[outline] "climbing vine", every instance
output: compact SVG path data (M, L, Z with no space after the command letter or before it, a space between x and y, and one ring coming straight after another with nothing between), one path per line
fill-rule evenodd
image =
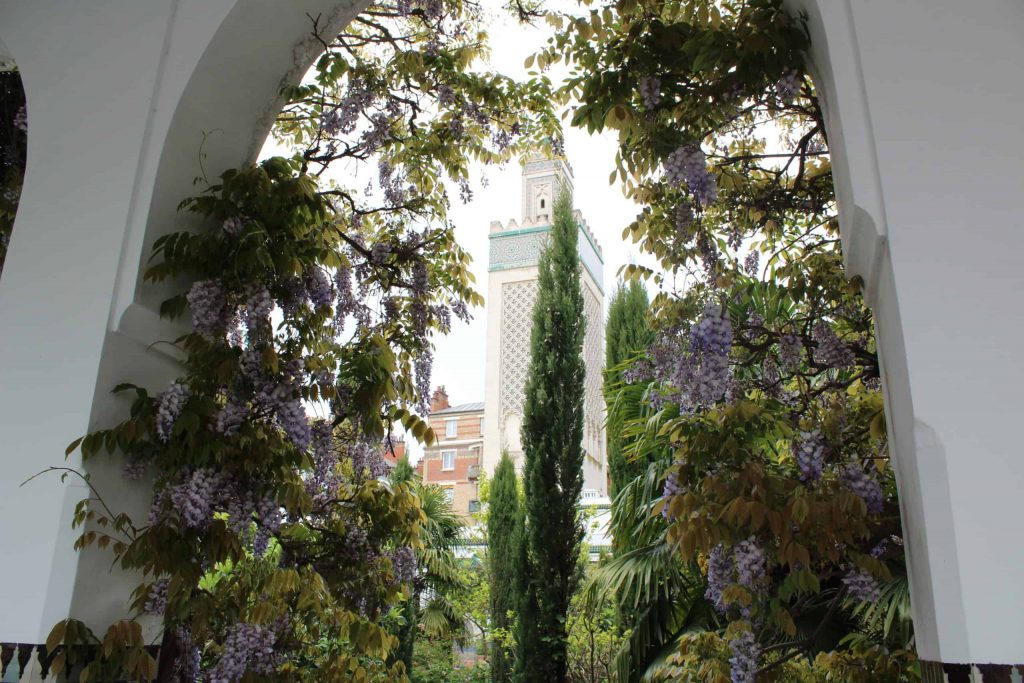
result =
M11 64L0 64L0 272L2 270L12 232L25 172L27 145L27 117L25 95L18 70Z
M659 635L675 652L650 666L634 659L627 668L630 679L645 673L665 679L751 681L793 676L808 680L903 680L917 676L908 614L895 602L885 625L866 616L882 597L905 596L906 582L897 497L887 442L872 319L856 281L848 281L843 272L827 138L819 98L803 62L809 39L801 18L786 13L777 0L625 0L597 4L580 16L550 16L560 30L533 62L542 70L561 60L573 70L562 92L579 100L572 123L590 131L616 130L620 143L612 175L644 209L623 234L660 260L661 272L628 265L625 278L651 278L662 290L651 304L657 338L625 369L619 391L632 394L640 387L645 406L624 429L637 437L626 456L641 462L653 456L664 463L662 495L647 499L649 514L663 517L662 539L705 586L689 605L689 618L673 612L671 631ZM637 519L619 510L617 519Z
M198 216L206 228L163 235L155 242L145 281L173 290L180 283L192 283L162 302L161 315L190 320L192 330L173 343L182 360L180 377L158 392L128 383L113 389L131 399L127 420L73 442L86 464L103 452L124 456L124 478L153 484L154 496L146 521L109 509L100 490L76 507L74 523L83 530L76 547L100 546L111 551L118 566L143 578L130 598L131 613L100 636L73 618L57 623L47 643L57 669L79 669L79 680L352 680L405 680L404 662L394 656L412 583L408 558L426 542L419 497L409 484L387 481L380 448L397 423L426 444L434 438L423 418L429 405L432 335L447 333L453 316L465 319L482 298L473 290L468 255L456 244L447 218L449 182L469 201L471 161L502 162L538 142L558 143L547 83L521 84L472 66L485 51L478 8L465 2L402 2L373 5L338 36L323 36L315 17L311 28L324 45L323 55L305 82L285 90L288 100L273 134L296 153L223 173L180 207ZM159 662L147 648L142 627L146 614L161 620ZM356 169L353 181L345 182L337 168Z

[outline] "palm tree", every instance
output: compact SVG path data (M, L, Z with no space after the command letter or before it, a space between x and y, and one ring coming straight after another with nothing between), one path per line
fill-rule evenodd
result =
M613 599L618 607L620 622L628 634L615 656L613 664L616 680L622 683L652 679L662 668L668 655L678 650L678 642L681 635L715 625L715 614L703 596L704 583L698 569L683 564L677 553L665 540L667 526L659 515L652 515L652 509L660 497L663 464L652 463L646 471L624 486L613 501L610 524L618 530L617 537L629 539L628 546L620 548L616 555L594 570L584 589L584 597L590 609L597 609L604 600Z
M716 615L704 596L704 579L697 567L685 565L675 550L666 542L667 524L661 516L651 513L662 496L663 474L672 460L657 432L664 416L653 412L644 399L645 384L625 384L622 380L605 388L608 404L620 416L616 426L621 432L617 436L624 445L623 457L628 467L640 472L620 488L612 502L610 526L615 544L615 555L593 571L584 589L584 596L590 609L597 609L606 600L614 600L618 609L620 624L628 634L615 656L613 667L616 679L621 683L650 680L661 670L668 655L677 650L680 637L693 631L715 626Z
M454 606L453 599L468 589L460 573L455 549L465 526L461 518L456 514L444 489L435 485L425 485L419 481L404 457L392 474L392 485L410 485L419 497L422 514L420 529L421 546L415 549L416 568L411 595L403 610L405 622L398 635L400 643L395 657L405 662L407 674L411 675L414 644L418 633L435 638L461 638L466 631L463 617Z

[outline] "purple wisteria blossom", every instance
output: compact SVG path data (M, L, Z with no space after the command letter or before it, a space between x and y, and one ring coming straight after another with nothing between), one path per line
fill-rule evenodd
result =
M151 584L143 610L144 614L159 615L165 613L168 597L169 578L162 578Z
M738 583L753 589L759 588L766 578L766 557L764 552L752 536L736 545L733 552L737 575Z
M190 631L187 627L181 626L176 629L176 636L179 646L179 655L174 664L173 680L185 682L199 681L201 657L199 649L193 642Z
M137 458L126 460L122 467L121 476L128 481L139 481L144 477L148 468L148 463L144 460Z
M211 520L215 503L222 498L226 481L224 475L208 469L200 469L193 472L182 482L171 487L169 493L170 501L176 510L186 528L204 529Z
M156 423L157 436L166 444L170 439L174 425L183 410L185 404L192 394L187 384L179 382L174 382L160 395Z
M23 132L27 132L28 125L27 122L27 113L26 108L23 104L16 112L13 120L13 124L15 128Z
M786 103L791 102L799 92L802 82L800 75L795 69L788 73L779 80L775 86L781 100Z
M735 563L732 553L728 552L723 544L719 544L709 553L707 565L707 587L705 596L719 613L724 614L726 610L722 596L725 589L733 583L733 576L735 569Z
M311 436L309 421L301 400L295 399L283 403L278 406L276 414L277 421L290 441L300 450L305 450L309 447Z
M313 304L317 309L330 307L334 301L334 294L331 283L327 276L321 268L313 266L305 274L305 283L306 289Z
M209 340L213 340L223 335L228 326L231 312L228 308L226 296L223 287L218 281L212 280L195 281L186 296L187 303L192 312L192 324L196 331Z
M241 217L236 217L227 218L222 224L222 228L224 232L232 236L238 236L244 228L246 224L245 220Z
M230 437L237 434L243 424L249 415L249 407L245 401L237 397L230 397L218 414L215 429L221 435Z
M259 330L267 330L270 326L270 318L274 305L270 292L263 285L253 285L248 289L243 312L243 321L250 334L250 338Z
M857 463L850 463L842 468L840 479L844 486L859 497L865 502L868 512L876 514L882 512L884 505L884 496L881 486L878 481L864 471L863 467Z
M876 578L866 571L855 567L849 567L845 575L842 580L847 589L848 593L852 599L862 602L876 602L880 597L880 588Z
M674 468L666 478L663 485L662 498L667 500L680 494L683 489L679 482L678 472ZM667 502L663 508L661 513L664 519L669 519L669 506Z
M638 91L643 105L646 110L651 111L657 108L661 98L661 81L656 77L647 76L639 78L638 87Z
M824 441L818 429L808 432L801 432L800 437L793 445L793 451L801 474L800 479L805 482L813 482L819 480L822 474L824 455Z
M779 344L779 359L783 368L789 371L793 371L799 367L803 348L801 338L794 334L784 334L780 337Z
M760 651L759 645L751 631L745 631L728 642L732 655L729 661L731 669L731 683L754 683Z
M760 253L755 250L751 250L744 259L744 270L749 277L756 277L758 274L760 257Z
M389 553L388 556L392 564L392 569L397 583L411 583L415 576L416 566L416 559L415 554L412 548L407 546L403 546Z
M349 446L349 456L352 464L352 468L357 478L367 477L373 479L378 478L387 472L388 468L378 447L364 442L360 442Z
M702 409L722 400L734 385L729 363L729 355L732 343L732 324L725 312L715 302L710 302L705 308L701 319L688 330L675 329L664 332L648 350L646 362L637 364L629 374L628 381L632 381L649 372L649 376L660 384L659 392L652 392L651 400L659 404L664 400L674 401L684 412Z
M271 626L242 622L232 626L225 637L221 656L209 674L210 683L238 683L247 672L263 675L273 674L283 660L275 651L275 644L278 637L277 629Z
M844 369L854 365L854 356L852 352L838 337L829 325L823 321L819 321L814 326L813 335L817 346L815 350L815 358L817 362L831 368Z
M680 146L664 161L665 177L670 184L677 186L685 184L691 194L702 207L707 207L717 199L717 186L714 177L709 173L705 155L698 144Z
M290 277L283 280L282 285L284 289L284 293L279 302L282 310L287 317L295 316L309 301L309 294L307 290L303 279L296 277Z

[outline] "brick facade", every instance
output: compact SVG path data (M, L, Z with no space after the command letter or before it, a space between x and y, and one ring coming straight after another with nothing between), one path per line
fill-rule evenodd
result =
M425 449L424 455L417 466L417 471L424 482L452 489L454 511L467 519L472 511L472 505L477 499L477 479L482 461L483 433L483 403L477 403L449 406L445 390L441 386L435 393L432 403L434 409L428 421L436 437L436 442ZM450 454L448 463L452 467L445 469L445 454ZM454 432L449 436L449 424L453 425Z

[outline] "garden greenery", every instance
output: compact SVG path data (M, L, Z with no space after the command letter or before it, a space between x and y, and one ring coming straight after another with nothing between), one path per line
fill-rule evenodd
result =
M338 35L321 35L324 52L307 80L290 88L274 136L296 153L222 173L181 206L201 218L206 229L163 235L155 244L146 280L185 288L162 303L162 315L191 318L193 331L175 342L184 359L178 380L158 390L122 384L128 418L76 441L86 465L103 451L123 454L125 478L153 482L154 497L148 520L133 519L108 507L100 490L76 507L77 548L98 545L141 579L124 618L99 635L72 618L56 624L47 642L55 670L75 668L81 680L404 680L405 660L396 656L418 565L429 555L427 519L414 485L385 480L380 451L395 422L426 442L432 336L481 301L447 219L449 184L470 201L472 162L502 163L545 139L551 152L561 151L552 101L573 99L572 124L593 131L614 130L620 138L612 175L644 209L624 233L660 261L660 272L629 265L625 279L649 278L659 290L648 312L654 338L608 387L633 480L619 482L613 513L618 554L587 585L597 605L603 592L613 592L623 633L606 632L610 613L601 615L602 667L624 680L784 680L899 681L919 678L913 646L898 506L886 435L871 312L843 271L827 137L820 103L803 61L809 38L802 19L784 12L780 0L584 0L582 16L546 15L559 31L535 58L536 77L524 84L474 67L486 50L480 7L457 0L401 0L373 5ZM3 114L4 195L0 200L0 244L5 252L24 164L24 107ZM545 642L560 676L586 663L567 656L564 642ZM160 618L159 664L142 635L145 615ZM559 60L573 71L557 94L543 72ZM332 171L340 166L363 169L357 186ZM523 18L542 14L533 1L509 5Z
M27 141L27 121L25 95L19 72L14 65L0 63L0 273L2 270L13 228L15 215L20 198L26 163Z
M46 646L56 654L53 669L78 668L81 680L163 680L404 680L406 664L395 655L404 621L402 604L416 594L415 565L430 557L430 521L412 484L387 482L380 448L396 422L428 444L433 436L423 418L429 403L432 334L448 332L452 315L465 319L482 300L472 287L468 256L453 240L445 182L452 182L469 201L471 161L502 162L543 140L558 142L547 82L521 83L471 67L485 51L479 8L466 2L405 1L371 6L338 36L321 36L325 52L306 81L285 91L289 100L273 133L297 153L222 173L181 207L199 216L207 228L164 235L155 243L146 281L191 284L161 304L164 317L190 316L193 331L174 342L184 355L180 378L157 393L133 384L114 388L132 399L127 420L74 442L86 464L103 451L123 453L125 478L152 481L154 496L148 520L133 519L108 507L100 490L76 507L75 525L84 528L76 547L108 547L118 565L144 578L130 599L132 613L99 635L72 618L56 624ZM159 666L142 638L141 616L157 616L162 622ZM370 188L349 187L331 170L341 164L372 169Z
M573 70L561 94L577 99L571 121L589 131L617 131L619 143L613 174L644 209L624 233L660 261L661 273L631 264L623 271L626 278L650 277L662 290L651 304L656 338L624 372L619 389L644 403L624 428L635 437L625 456L637 463L662 460L664 483L652 500L636 493L646 474L616 502L619 523L637 524L637 514L663 518L664 539L690 574L700 578L711 619L694 612L700 627L669 611L671 629L645 627L643 632L674 649L657 657L635 642L625 677L746 682L785 675L832 676L834 680L899 680L916 676L911 634L904 628L871 631L861 616L889 587L905 582L898 504L886 437L872 319L858 288L843 272L827 137L818 95L804 68L809 38L802 19L786 13L778 0L621 0L617 2L585 2L582 16L550 18L558 28L548 47L531 61L542 69L562 60ZM638 593L633 609L639 627L663 592ZM627 559L663 563L663 558L649 553ZM619 557L617 571L631 571ZM612 585L635 586L619 577Z

